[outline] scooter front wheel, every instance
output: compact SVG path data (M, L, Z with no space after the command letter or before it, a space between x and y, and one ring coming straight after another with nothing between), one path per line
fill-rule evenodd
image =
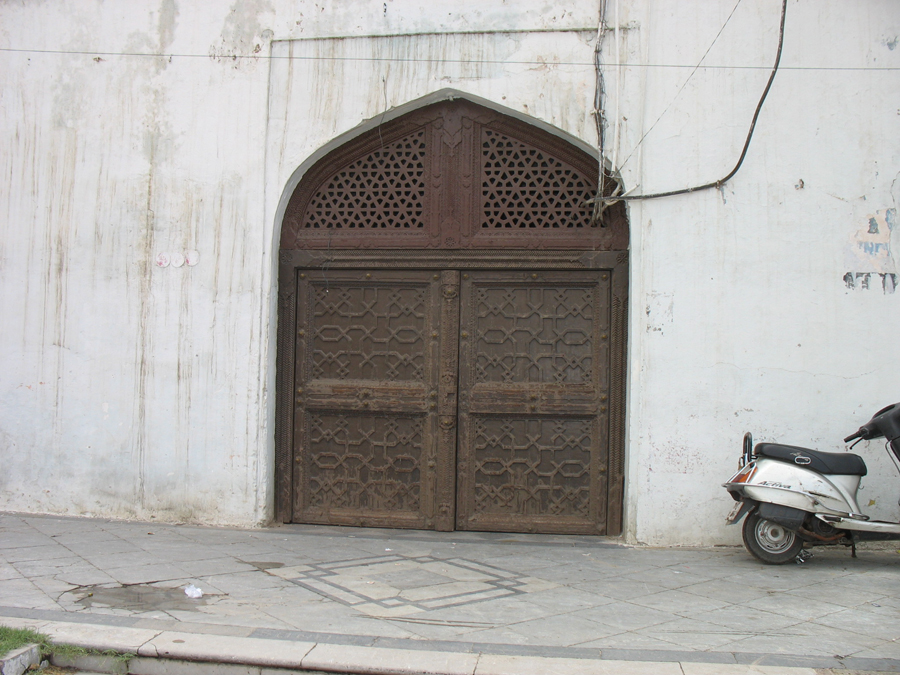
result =
M794 532L775 522L762 518L756 513L751 513L745 519L742 530L743 540L746 548L755 557L766 564L784 564L793 561L802 548L803 543Z

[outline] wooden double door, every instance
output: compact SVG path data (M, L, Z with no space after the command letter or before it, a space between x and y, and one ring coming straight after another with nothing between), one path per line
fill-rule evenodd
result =
M617 349L611 308L614 269L405 269L402 263L373 259L370 267L339 269L294 268L293 406L290 451L290 521L409 528L575 533L618 533L621 517L621 466L611 466L610 442L617 443L609 400L619 395L613 382L611 354Z
M598 161L577 141L537 120L496 110L456 94L405 113L380 116L308 165L285 204L280 243L276 428L276 512L282 521L420 528L619 534L622 516L628 225L623 202L595 209L597 191L614 189L613 178L600 175Z

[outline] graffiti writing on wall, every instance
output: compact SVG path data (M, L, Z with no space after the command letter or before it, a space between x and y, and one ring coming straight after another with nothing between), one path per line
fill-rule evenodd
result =
M881 288L886 295L894 292L898 284L898 275L893 273L848 272L842 277L848 289L856 289L867 290L871 288Z
M843 275L843 281L848 289L865 290L880 288L885 294L893 294L898 285L898 263L896 257L900 250L900 244L897 240L900 235L900 227L897 227L897 208L888 208L868 215L859 222L853 234L847 257L847 266L852 270Z

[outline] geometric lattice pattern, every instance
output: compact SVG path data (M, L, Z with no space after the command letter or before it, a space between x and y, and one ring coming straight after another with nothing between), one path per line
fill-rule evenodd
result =
M301 228L424 228L425 172L425 132L422 130L373 152L342 169L318 190L304 213Z
M590 383L592 374L593 289L573 287L524 287L480 286L475 288L475 383L540 383L573 384Z
M588 178L560 161L529 145L489 129L484 129L482 135L483 214L480 228L561 228L586 227L590 224L591 207L583 204L593 197L596 187Z
M564 418L506 418L486 416L474 418L473 446L475 461L475 485L474 510L476 514L495 514L527 516L543 515L589 517L592 419Z
M558 248L562 249L610 250L627 248L628 236L623 202L605 209L601 223L591 221L593 207L584 205L598 189L598 160L549 132L467 101L456 100L436 103L377 125L312 164L292 193L284 214L281 249L426 249L437 250ZM604 185L608 193L617 182L611 178Z
M332 284L314 284L312 335L312 379L347 380L423 381L425 375L426 347L425 332L427 317L425 286L339 286Z
M280 577L339 603L352 607L361 614L379 617L400 617L422 612L469 605L483 601L549 590L558 586L554 583L513 572L475 560L453 557L438 557L420 552L408 555L392 553L332 562L319 562L268 570L269 574Z
M406 512L418 512L420 505L420 465L423 443L423 417L417 417L315 412L309 413L309 447L306 452L310 507L319 508Z

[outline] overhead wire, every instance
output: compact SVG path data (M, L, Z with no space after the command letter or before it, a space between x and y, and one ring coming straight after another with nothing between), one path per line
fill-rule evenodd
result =
M611 163L613 171L617 171L618 161L618 151L620 140L620 115L619 111L621 98L621 89L620 82L621 78L620 31L619 4L619 0L614 0L615 5L614 26L614 41L615 45L614 49L615 67L615 98L613 146L613 153Z
M500 59L463 59L404 57L379 57L304 55L267 54L257 53L238 54L180 53L171 52L165 53L118 51L45 49L0 47L0 53L63 55L102 57L180 58L203 59L218 61L235 61L241 59L264 60L368 62L431 63L471 65L504 65L592 67L593 63L585 61L512 60ZM781 66L779 70L804 71L865 72L889 72L900 71L900 66L875 67L869 66L800 66ZM699 69L695 64L639 63L622 62L620 68L668 69ZM745 65L701 65L699 70L769 70L769 66ZM407 37L400 35L380 37ZM586 32L579 28L573 32Z
M653 123L641 137L621 165L614 163L615 171L621 171L634 154L640 147L645 139L665 115L702 65L707 56L715 45L743 0L738 0L722 25L720 29L696 65L681 85L666 107Z
M596 204L598 201L608 205L620 201L630 201L654 199L691 193L706 189L719 188L736 174L740 168L746 156L761 110L779 68L783 47L787 0L783 0L780 23L778 44L775 61L766 85L759 100L752 118L746 139L737 162L729 173L715 181L696 186L662 192L639 195L614 195L607 197L601 194L590 200L587 200L586 204Z
M608 29L605 18L607 0L600 0L598 27L594 52L595 84L594 103L592 114L594 118L598 140L598 160L600 164L598 174L597 195L605 194L606 172L603 165L604 151L604 130L605 116L602 106L604 90L600 56L605 35ZM606 206L602 201L594 201L591 219L592 226L596 226L602 223L602 216Z

